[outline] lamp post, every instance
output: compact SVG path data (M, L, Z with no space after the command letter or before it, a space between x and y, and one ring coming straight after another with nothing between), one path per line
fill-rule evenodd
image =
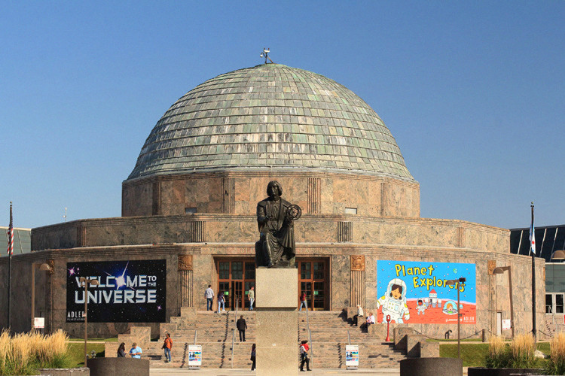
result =
M88 357L87 350L87 328L88 322L87 315L88 293L88 286L89 284L93 286L98 286L99 284L98 280L94 279L89 279L85 277L81 277L79 281L84 284L84 306L85 304L84 315L85 332L84 335L84 353L85 357L84 362L84 367L87 367L87 361Z
M514 328L515 326L514 321L513 300L512 287L511 266L507 266L503 267L498 267L493 270L493 274L503 274L504 271L508 271L509 285L509 296L510 306L511 324L512 338L514 338L515 332Z
M449 280L444 283L447 285L455 285L457 290L457 328L458 350L458 358L461 358L460 353L460 320L461 316L460 309L460 286L466 282L466 278L462 277L457 280Z
M46 271L50 274L52 274L53 270L51 266L47 263L41 263L43 264L36 263L32 263L31 278L31 331L33 331L35 327L35 272L36 268L39 264L39 269L42 271Z

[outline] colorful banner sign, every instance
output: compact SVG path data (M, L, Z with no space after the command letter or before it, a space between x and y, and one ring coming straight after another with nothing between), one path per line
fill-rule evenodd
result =
M346 345L346 367L358 367L359 365L359 346L357 345Z
M67 322L84 322L85 294L84 284L79 280L83 277L93 280L97 280L99 285L88 285L88 322L166 322L166 260L146 260L144 261L114 261L92 262L75 262L67 263Z
M188 345L188 366L191 367L198 367L202 365L202 346L200 345Z
M476 324L476 264L380 260L377 264L377 323L386 323L386 316L390 315L392 323L427 323L442 324L457 323L457 313L461 312L461 324ZM463 276L467 281L462 284L449 284L448 280L458 280ZM460 306L457 305L457 289L460 293Z

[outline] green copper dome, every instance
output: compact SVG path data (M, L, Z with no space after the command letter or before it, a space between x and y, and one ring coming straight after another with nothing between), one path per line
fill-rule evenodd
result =
M345 172L390 176L413 181L394 138L377 114L361 99L347 88L319 74L278 64L265 64L222 74L203 83L187 93L171 106L154 127L142 148L135 167L128 179L167 174L183 174L195 172L237 170L271 171L292 169Z

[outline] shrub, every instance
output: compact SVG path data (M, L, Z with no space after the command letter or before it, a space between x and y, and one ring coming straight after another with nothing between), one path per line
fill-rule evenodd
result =
M0 375L27 375L34 374L38 368L59 368L68 366L68 359L66 342L68 338L65 333L60 330L52 335L46 336L35 332L18 334L12 337L10 336L9 332L5 331L0 335Z
M507 347L503 338L496 336L492 336L489 341L489 349L488 354L486 358L486 366L489 368L505 368L508 364L508 356Z
M515 337L511 343L510 347L512 354L509 365L510 368L534 368L536 364L535 355L536 346L534 338L531 334L520 334Z
M510 344L510 347L506 344L503 338L499 337L492 337L489 342L489 353L486 358L486 366L489 368L532 368L536 367L537 363L535 356L536 345L533 336L529 334L522 334L516 336Z
M551 344L550 359L547 364L546 368L544 372L549 375L565 375L565 333L559 333L552 339Z

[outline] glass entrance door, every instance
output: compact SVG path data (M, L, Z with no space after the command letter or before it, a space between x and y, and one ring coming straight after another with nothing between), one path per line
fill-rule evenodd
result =
M226 303L226 310L235 310L236 304L239 310L244 310L249 307L249 303L247 295L250 288L255 286L255 263L253 259L232 259L228 260L216 260L216 269L218 276L218 292L224 292Z
M327 289L327 271L328 263L322 259L314 259L310 260L298 260L299 276L299 294L305 293L309 310L327 310L328 306L328 299L329 293Z

